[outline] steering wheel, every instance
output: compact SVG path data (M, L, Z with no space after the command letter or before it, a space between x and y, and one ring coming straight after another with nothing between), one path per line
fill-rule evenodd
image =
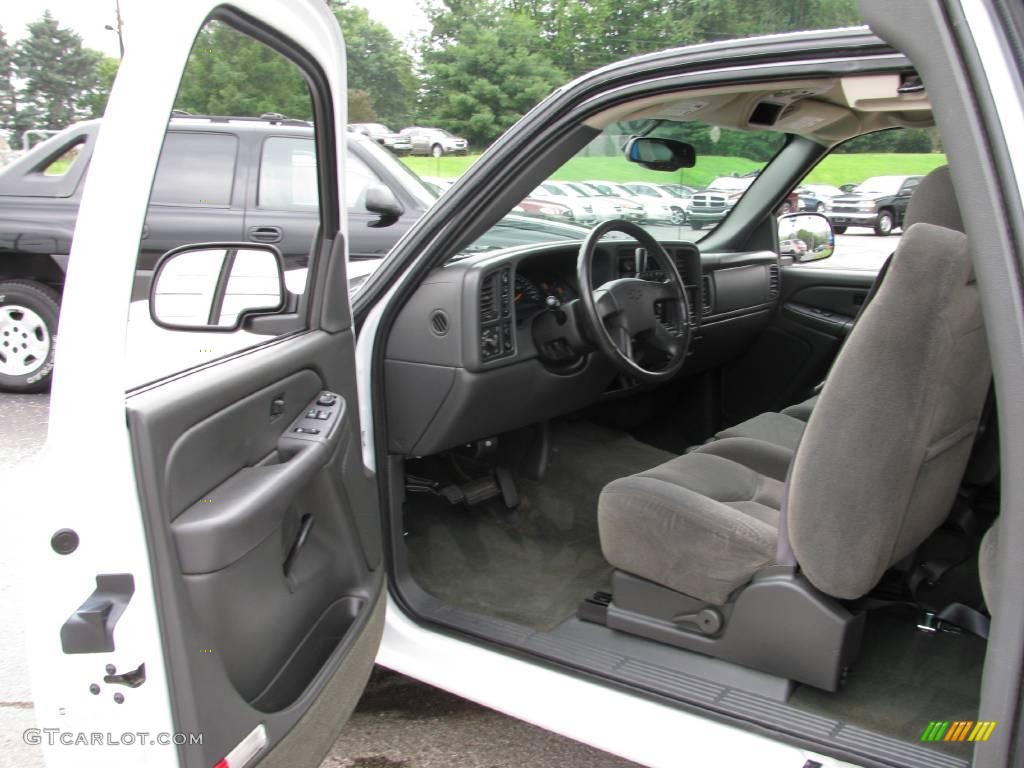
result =
M690 308L683 282L676 265L662 246L642 227L624 220L610 220L596 226L581 246L577 263L581 308L589 336L623 373L646 382L661 382L673 378L684 364L690 341ZM593 259L600 239L613 230L634 237L654 260L667 281L648 280L638 277L613 279L593 290ZM657 357L663 365L652 369L646 361ZM655 303L663 304L664 314L660 320L656 313Z

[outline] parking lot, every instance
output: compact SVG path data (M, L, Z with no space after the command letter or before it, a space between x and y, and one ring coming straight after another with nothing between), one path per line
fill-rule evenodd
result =
M378 669L356 713L323 764L330 767L374 768L550 765L610 768L631 764L391 672ZM0 766L42 767L40 749L23 744L20 733L34 724L30 685L24 661L24 642L14 581L15 536L0 537L0 610L6 619L0 623ZM0 395L0 468L11 469L39 450L45 440L49 398L45 395ZM834 268L876 270L899 242L899 237L875 237L869 230L855 230L837 237L835 255L808 268ZM687 237L684 227L651 227L657 238ZM8 482L17 482L17 470L8 473ZM6 510L10 516L24 511Z

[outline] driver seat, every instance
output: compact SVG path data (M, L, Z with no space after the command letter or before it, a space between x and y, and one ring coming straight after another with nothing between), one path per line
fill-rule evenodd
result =
M863 597L892 565L913 551L948 515L970 452L991 377L981 310L965 235L943 227L918 222L907 229L880 289L849 336L814 407L796 451L747 437L722 438L648 471L615 480L602 490L598 511L600 539L605 557L616 569L606 625L833 690L858 646L861 621L837 602Z

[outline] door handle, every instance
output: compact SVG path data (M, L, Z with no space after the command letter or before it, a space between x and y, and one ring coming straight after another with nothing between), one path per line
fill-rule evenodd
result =
M276 243L281 241L283 237L283 231L281 227L273 226L255 226L248 229L249 240L266 243Z
M283 564L283 573L286 579L290 578L292 569L297 557L307 540L313 525L314 517L312 514L304 514L301 520L299 530L293 543L288 552Z
M129 574L103 574L96 576L96 588L61 628L60 633L62 648L65 654L94 653L111 652L115 650L113 631L121 615L129 603L135 588L133 575Z

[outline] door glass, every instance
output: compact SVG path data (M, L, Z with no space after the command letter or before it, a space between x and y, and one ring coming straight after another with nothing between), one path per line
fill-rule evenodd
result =
M288 137L269 137L263 144L259 177L258 204L260 208L309 211L315 209L318 204L315 146L312 139Z
M275 306L290 307L296 321L280 326L291 332L302 329L295 307L308 279L309 267L285 264L283 247L301 223L306 239L312 226L308 219L318 215L320 196L312 99L300 68L285 56L220 22L210 22L198 36L185 69L168 126L153 183L128 324L129 388L176 374L236 352L273 341L274 334L256 334L245 318L253 303L210 330L187 330L188 323L157 322L151 315L149 297L154 271L167 252L202 244L188 253L187 266L197 292L210 281L201 277L221 275L225 252L247 253L239 244L251 243L260 248L268 275L277 272L280 262L287 270L284 283L293 290L278 301L261 298L251 315L275 313ZM246 201L256 201L257 207L305 212L301 222L286 218L266 224L246 225ZM176 290L175 300L184 306L203 297L188 296L189 289ZM259 167L246 168L247 157L259 160ZM311 243L308 256L313 259L315 246Z
M380 178L366 163L350 152L347 157L347 163L345 191L346 207L350 213L367 213L365 206L367 188L373 184L383 183Z
M903 232L904 217L922 177L933 169L947 163L941 138L935 128L896 128L864 135L840 144L807 175L796 189L800 212L815 212L825 215L831 222L834 233L834 251L830 257L802 263L800 268L878 271L887 258L895 251Z
M171 131L166 136L151 195L151 204L208 206L225 207L230 206L238 149L238 138L230 133L178 132Z

